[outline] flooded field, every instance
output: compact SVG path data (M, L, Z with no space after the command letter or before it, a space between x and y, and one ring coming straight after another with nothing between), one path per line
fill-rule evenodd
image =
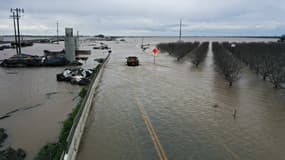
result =
M138 160L153 159L189 160L222 159L232 160L273 159L279 160L284 159L285 137L285 91L281 89L274 89L272 84L263 80L246 67L243 68L241 79L234 83L232 88L229 88L222 75L214 70L213 55L210 48L204 63L197 68L193 67L189 61L178 62L167 54L159 54L154 65L150 49L143 53L140 48L141 39L130 38L125 42L118 43L114 42L109 43L113 50L110 60L105 69L92 112L89 118L88 126L84 135L78 157L79 160L108 159L134 159ZM247 41L270 41L275 39L215 38L197 38L183 39L187 41L236 41L240 42ZM141 65L137 67L126 67L124 58L130 55L134 55L139 57ZM178 40L173 38L145 38L143 43L149 43L153 46L161 42L172 42ZM236 118L233 117L233 110L237 111Z
M56 141L60 131L61 123L73 109L78 101L78 94L80 90L79 86L63 82L57 82L56 78L56 74L62 72L65 67L36 67L34 68L0 68L0 116L10 112L10 117L0 120L0 128L5 128L9 136L5 142L6 145L9 145L15 148L23 148L27 153L27 158L28 160L32 159L43 145ZM23 53L38 55L43 55L43 50L63 50L63 43L58 44L39 44L35 43L34 46L22 48ZM103 57L102 51L95 51L93 50L87 62L84 62L84 67L89 68L93 68L96 62L94 60L95 57ZM0 59L4 59L10 57L15 54L15 49L8 49L0 52ZM84 49L91 49L87 42L80 45Z

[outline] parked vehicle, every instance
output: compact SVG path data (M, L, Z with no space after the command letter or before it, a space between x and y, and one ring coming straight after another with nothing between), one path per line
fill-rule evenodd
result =
M127 61L127 65L130 66L138 66L139 64L139 62L138 57L132 56L128 56L130 57L126 57Z

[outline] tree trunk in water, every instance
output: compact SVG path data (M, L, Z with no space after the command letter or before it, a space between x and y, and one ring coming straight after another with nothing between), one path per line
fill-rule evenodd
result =
M229 87L232 87L232 82L229 82Z

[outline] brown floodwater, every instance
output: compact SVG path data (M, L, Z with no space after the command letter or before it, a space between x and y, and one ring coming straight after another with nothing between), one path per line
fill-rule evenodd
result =
M257 159L264 160L273 159L280 160L285 158L285 135L285 92L281 89L274 89L272 84L263 80L246 67L243 68L241 79L234 83L232 88L215 69L211 47L205 60L198 68L193 67L189 61L177 62L176 59L166 54L159 53L154 64L151 50L147 50L144 54L140 49L141 39L130 38L125 42L117 43L113 42L109 43L113 49L111 58L105 69L92 111L89 117L88 124L82 141L78 158L80 160L101 160L105 159L144 160L159 159L154 144L142 115L141 108L145 110L164 152L168 159L183 160L204 160L208 159L247 160ZM240 42L247 41L270 41L275 39L239 38L201 38L197 37L185 39L185 41L236 41ZM134 55L139 57L141 65L137 67L129 67L125 65L125 56ZM144 42L149 43L153 46L158 43L176 41L176 38L145 38ZM236 118L233 117L233 110L236 110Z
M45 67L23 68L4 68L0 67L0 116L12 111L11 117L0 120L0 128L5 128L9 136L4 145L9 145L15 148L23 148L27 153L27 160L32 159L43 145L54 142L57 140L62 124L62 122L72 110L72 108L78 103L78 94L81 87L63 82L57 82L56 78L56 74L62 72L65 67ZM35 43L34 46L22 48L23 53L38 55L43 55L43 50L62 50L63 46L63 43L58 44L39 44ZM93 68L96 63L93 58L105 56L102 52L93 50L88 60L84 63L83 67L88 68ZM0 52L0 59L4 59L10 57L15 54L15 49L8 49ZM91 49L91 46L88 46L89 42L82 42L81 47L84 49Z

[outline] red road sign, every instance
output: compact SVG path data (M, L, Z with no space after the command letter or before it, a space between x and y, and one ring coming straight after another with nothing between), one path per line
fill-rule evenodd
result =
M154 55L158 54L159 51L156 47L152 49L153 54L156 54Z

